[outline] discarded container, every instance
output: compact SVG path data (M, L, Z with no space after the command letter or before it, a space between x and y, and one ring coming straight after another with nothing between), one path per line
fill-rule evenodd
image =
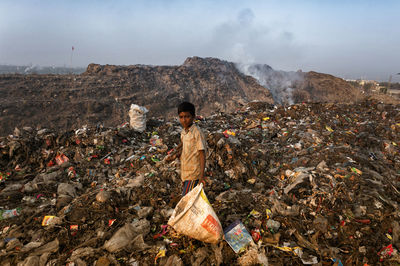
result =
M0 220L6 219L14 217L19 216L21 211L21 208L15 208L17 209L7 210L0 210Z
M208 200L203 189L203 183L197 186L180 200L173 212L173 213L168 222L168 225L172 226L177 232L207 243L218 243L222 237L222 227L218 218Z
M59 217L53 216L44 216L42 223L42 226L56 225L61 224L61 219Z
M242 251L250 244L254 244L252 237L249 233L246 228L240 220L237 220L226 228L224 231L225 237L225 239L234 251L236 253L238 253Z
M60 165L64 163L69 161L69 158L63 154L58 154L60 155L57 155L55 159L57 164Z

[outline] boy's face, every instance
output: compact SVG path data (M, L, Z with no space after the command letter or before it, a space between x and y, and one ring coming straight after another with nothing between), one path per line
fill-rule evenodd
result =
M188 130L191 125L192 125L194 120L194 116L188 112L181 112L177 115L179 116L179 120L184 129Z

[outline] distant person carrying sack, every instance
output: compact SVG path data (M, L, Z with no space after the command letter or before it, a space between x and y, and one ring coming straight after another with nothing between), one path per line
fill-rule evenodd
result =
M195 118L195 108L193 104L188 102L183 102L178 107L178 112L179 120L183 128L181 135L181 143L178 145L176 154L170 156L167 160L171 160L179 156L181 161L181 178L183 183L182 186L182 196L186 195L190 191L200 183L204 184L205 178L204 174L206 157L206 140L201 130L197 125L193 123Z

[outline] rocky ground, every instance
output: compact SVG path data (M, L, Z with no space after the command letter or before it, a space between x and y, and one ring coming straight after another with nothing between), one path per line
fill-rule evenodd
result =
M250 265L254 264L289 265L313 264L324 265L393 265L400 263L399 249L400 143L400 105L384 104L371 100L348 104L299 104L286 107L274 107L268 103L253 103L245 105L234 113L218 113L196 120L206 135L208 144L207 175L210 181L205 188L205 192L223 227L227 228L233 221L240 220L253 237L254 243L237 255L224 240L215 245L206 244L179 234L165 226L180 197L179 161L165 162L165 156L178 142L181 129L177 121L169 122L151 118L144 133L133 132L125 123L115 127L90 127L61 132L43 129L19 128L12 135L0 138L0 203L2 215L0 219L0 265L194 265Z

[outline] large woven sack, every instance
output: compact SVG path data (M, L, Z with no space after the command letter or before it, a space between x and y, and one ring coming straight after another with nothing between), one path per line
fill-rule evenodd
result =
M217 243L223 238L223 232L221 224L206 196L203 189L203 184L200 184L187 194L180 200L168 222L168 225L172 226L177 232L207 243Z
M139 106L135 104L132 104L130 107L129 113L130 121L130 127L136 131L141 132L143 132L146 128L146 115L148 111L145 107Z

